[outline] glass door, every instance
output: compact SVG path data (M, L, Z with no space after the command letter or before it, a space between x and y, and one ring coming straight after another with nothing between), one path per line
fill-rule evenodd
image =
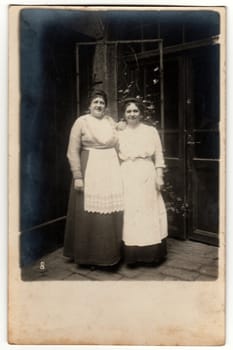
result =
M220 112L219 97L219 45L211 46L193 50L187 55L186 76L187 89L186 98L186 135L187 165L186 169L187 173L188 190L187 194L190 208L190 214L188 218L188 236L192 239L216 245L218 244L219 192L219 116Z

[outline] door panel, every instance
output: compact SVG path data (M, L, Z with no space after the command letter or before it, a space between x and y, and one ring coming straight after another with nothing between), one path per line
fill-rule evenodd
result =
M164 194L168 205L169 229L170 236L192 239L214 245L218 245L218 217L219 213L218 202L219 180L218 176L219 170L219 131L218 127L219 115L219 48L218 45L191 50L176 57L164 57L164 76L165 120L164 141L166 162L168 167L166 178L167 193ZM173 194L171 209L169 205L169 199Z
M218 206L214 204L217 203L218 197L218 178L217 174L218 170L218 165L216 161L198 160L193 160L195 171L193 178L194 182L193 187L194 218L193 228L194 232L198 229L215 233L218 226Z
M187 121L187 170L188 192L188 200L191 210L188 219L188 236L192 239L211 244L218 245L218 233L219 197L218 193L219 189L219 131L218 127L219 117L219 47L217 45L194 50L187 56L187 98L189 102L186 115Z

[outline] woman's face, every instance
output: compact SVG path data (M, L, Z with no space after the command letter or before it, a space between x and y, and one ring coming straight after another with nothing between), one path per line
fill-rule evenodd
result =
M139 109L135 103L132 102L126 107L125 112L125 118L129 126L133 127L137 126L140 122L141 118L141 114Z
M100 96L95 96L97 97L93 98L91 102L89 107L91 115L97 118L102 118L105 112L105 109L106 107L104 99Z

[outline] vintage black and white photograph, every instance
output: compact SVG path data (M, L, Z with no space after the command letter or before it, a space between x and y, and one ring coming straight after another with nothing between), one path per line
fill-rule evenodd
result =
M220 108L219 102L220 50L219 44L220 24L219 14L215 11L118 11L96 11L37 9L23 9L20 14L20 144L21 148L20 169L20 260L23 280L75 280L79 279L102 280L212 280L218 277L219 213L219 130Z
M224 8L212 7L199 8L191 7L180 8L136 7L79 7L28 6L18 9L18 91L19 95L18 114L18 176L18 225L18 256L17 263L23 288L34 288L36 282L51 288L54 282L71 283L72 288L88 282L89 289L96 282L110 282L117 288L127 282L160 282L162 286L184 282L198 286L198 282L214 283L223 277L224 246L224 225L220 222L225 209L221 202L224 190L221 180L224 164L223 128L224 118L222 83L225 38L223 30Z

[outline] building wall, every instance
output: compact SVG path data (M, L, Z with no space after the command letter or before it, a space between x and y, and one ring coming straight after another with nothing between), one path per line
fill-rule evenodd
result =
M70 129L76 117L76 71L75 48L76 42L91 39L100 34L94 17L86 29L87 22L82 14L68 11L44 10L36 10L25 10L21 11L20 30L20 85L21 95L20 118L20 223L21 266L27 264L46 252L63 243L64 228L71 177L69 166L66 157L66 153Z

